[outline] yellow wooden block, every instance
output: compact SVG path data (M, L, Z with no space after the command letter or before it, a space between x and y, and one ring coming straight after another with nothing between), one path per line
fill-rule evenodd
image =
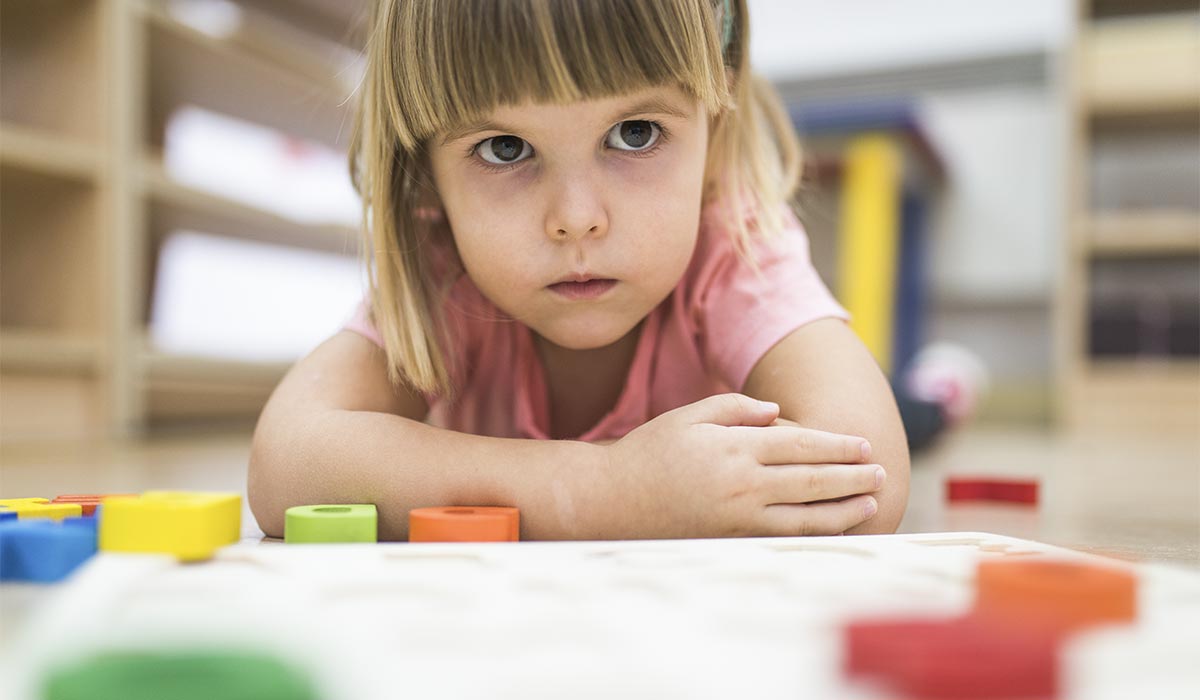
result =
M50 502L48 498L34 497L28 498L0 499L0 506L6 506L11 508L18 505L33 503L38 503L45 504Z
M68 517L81 517L83 508L77 504L53 504L44 498L18 498L16 499L0 499L0 506L16 513L18 518L22 520L40 518L51 519L60 521Z
M121 552L164 553L172 554L184 561L209 559L218 548L236 542L240 537L241 495L230 493L184 492L179 491L149 491L138 497L105 498L99 529L99 550Z

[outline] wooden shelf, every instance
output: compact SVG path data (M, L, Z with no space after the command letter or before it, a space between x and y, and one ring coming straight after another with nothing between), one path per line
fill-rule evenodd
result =
M65 137L48 131L11 123L0 123L0 164L46 174L82 180L93 180L98 177L102 161L97 147L76 138Z
M1194 435L1200 426L1200 363L1193 359L1141 358L1124 360L1090 360L1076 379L1073 413L1076 422L1093 430L1188 433Z
M0 424L0 440L5 442L36 441L90 440L104 437L109 431L107 420L107 395L103 385L92 377L54 371L45 373L6 371L3 378L3 389L0 393L0 413L5 418Z
M146 4L141 6L145 17L153 24L174 34L187 42L203 46L211 52L247 63L256 63L287 76L290 80L328 93L333 96L344 97L357 84L353 76L340 76L310 50L298 47L296 42L291 41L283 24L276 22L263 26L266 17L258 17L256 21L240 23L236 31L225 37L211 35L179 21L159 4Z
M336 148L338 139L349 140L349 133L344 131L351 96L359 78L349 71L337 76L330 64L305 56L302 50L266 33L216 38L179 22L163 11L147 6L147 65L149 77L149 146L161 147L167 120L175 109L188 103L255 123L270 126L297 137L319 141Z
M1167 15L1097 22L1085 30L1080 39L1081 87L1083 103L1096 114L1193 112L1200 103L1200 15L1192 13Z
M155 279L156 250L167 231L183 229L354 256L360 246L358 229L341 225L314 225L176 182L165 172L160 157L168 121L178 108L192 105L345 151L355 92L361 80L364 21L374 4L363 0L231 0L239 20L220 36L188 26L174 10L183 5L156 0L0 0L0 380L1 440L64 439L139 435L175 421L211 423L254 418L291 363L241 363L157 352L143 335Z
M259 363L180 355L157 351L146 341L140 360L148 399L148 413L152 420L172 420L200 418L254 417L260 412L271 392L287 372L292 363Z
M151 381L167 381L183 383L211 383L244 386L251 390L264 387L272 387L279 382L293 363L289 362L252 362L170 353L155 349L148 340L142 353L142 363Z
M356 50L363 45L371 7L359 1L331 0L238 0L242 7L275 17L286 17L288 24L334 43L350 47Z
M1080 30L1070 54L1070 150L1067 245L1059 287L1060 303L1056 313L1060 419L1064 425L1083 430L1142 434L1164 430L1194 434L1200 426L1200 358L1186 356L1113 358L1089 355L1089 334L1098 293L1137 296L1143 285L1173 285L1175 277L1160 280L1153 271L1158 264L1176 276L1200 256L1200 217L1190 185L1200 176L1193 158L1195 130L1200 123L1200 15L1194 4L1179 0L1077 0L1076 12Z
M275 244L296 246L341 253L351 253L358 248L358 232L352 227L332 225L318 225L292 220L271 212L186 186L171 179L157 159L150 157L144 161L141 173L142 187L152 206L152 228L160 233L178 229L189 229L204 232L228 235Z
M1155 212L1142 212L1114 213L1099 213L1084 222L1084 234L1081 238L1091 253L1110 257L1126 255L1140 256L1159 254L1200 254L1200 212L1171 211Z
M36 330L18 329L6 329L0 332L0 367L6 372L49 372L69 374L94 374L99 368L102 355L102 344L99 338L84 336L72 336Z
M1194 11L1196 9L1195 0L1087 0L1091 7L1091 15L1096 19L1105 19L1126 16L1143 16Z

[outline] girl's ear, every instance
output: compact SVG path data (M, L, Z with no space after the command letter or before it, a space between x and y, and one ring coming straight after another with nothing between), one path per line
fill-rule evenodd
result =
M445 218L443 209L435 207L419 207L415 212L416 218L429 223L441 223Z
M427 154L421 157L418 175L419 195L416 211L417 218L431 222L440 222L445 219L444 206L436 186L431 163L429 158Z

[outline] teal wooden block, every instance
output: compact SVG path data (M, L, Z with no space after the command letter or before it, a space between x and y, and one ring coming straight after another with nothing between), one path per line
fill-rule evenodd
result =
M346 505L333 504L323 505L295 506L285 512L285 543L332 543L377 542L377 510L374 504L364 504Z

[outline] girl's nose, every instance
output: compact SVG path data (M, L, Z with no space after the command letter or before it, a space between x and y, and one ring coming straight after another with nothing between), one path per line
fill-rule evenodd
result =
M557 240L564 241L582 237L581 235L573 233L565 229L557 229L554 233L553 237ZM593 226L587 230L586 234L593 235L599 227L597 226Z
M567 183L553 196L546 220L546 234L556 242L576 240L589 236L602 236L607 233L608 225L607 212L600 194L593 185L585 180L579 179Z

